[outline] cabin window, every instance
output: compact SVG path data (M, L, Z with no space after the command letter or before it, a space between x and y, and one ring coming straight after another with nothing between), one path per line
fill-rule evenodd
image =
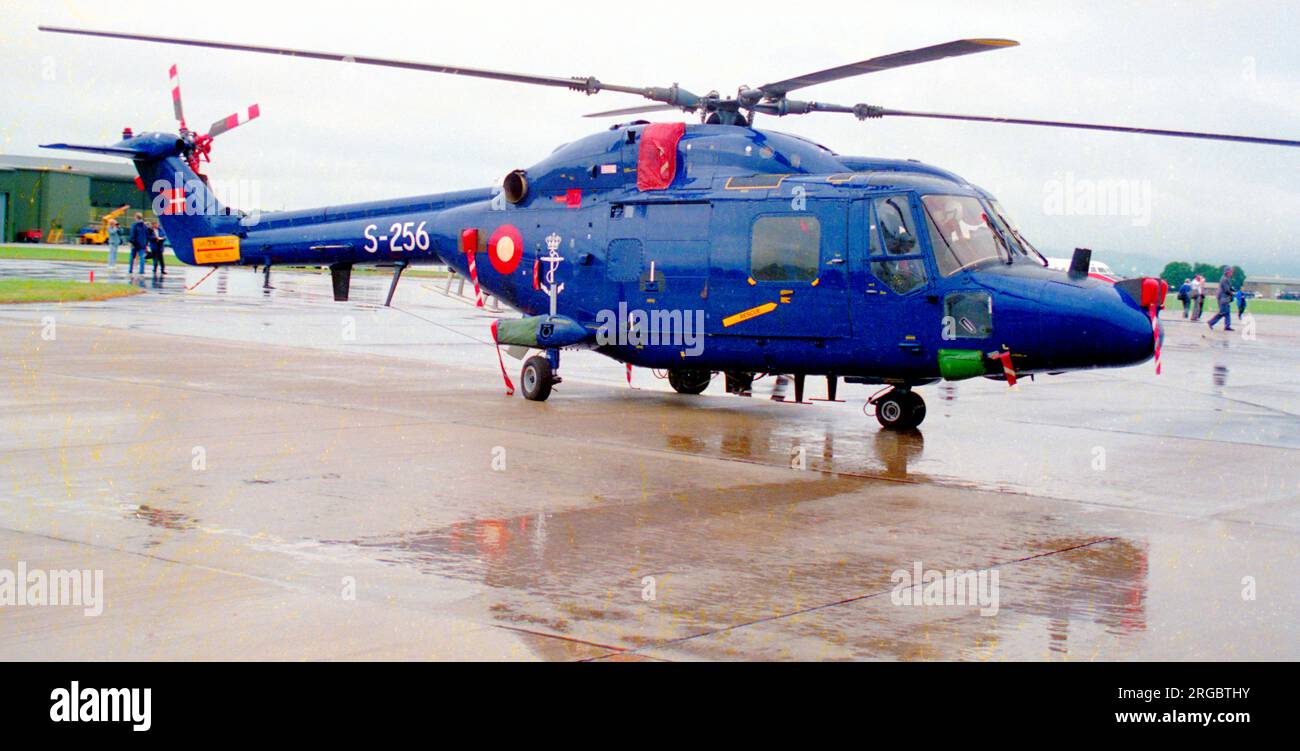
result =
M868 229L869 253L873 275L897 294L904 294L925 285L928 279L925 263L917 241L910 201L906 196L890 196L877 199L873 202L874 208Z
M820 264L820 224L816 217L809 215L760 217L753 225L751 233L751 277L757 281L788 282L811 281L817 278Z

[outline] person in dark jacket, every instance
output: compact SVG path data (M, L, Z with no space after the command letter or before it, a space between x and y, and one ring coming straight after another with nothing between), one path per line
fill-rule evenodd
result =
M149 242L150 250L149 255L153 262L153 272L156 277L158 274L165 275L164 247L165 237L161 230L157 221L155 221L151 224Z
M140 260L140 273L144 274L148 252L150 229L144 221L143 214L137 211L130 232L130 243L131 247L130 260L128 267L128 273L133 275L135 261L138 256Z
M1192 285L1190 279L1185 279L1177 293L1177 299L1182 303L1183 309L1183 317L1187 319L1190 313Z
M1220 281L1217 294L1218 312L1208 322L1209 329L1213 329L1216 322L1223 318L1225 324L1225 331L1232 331L1231 322L1231 310L1234 294L1232 282L1233 268L1225 265L1223 275Z

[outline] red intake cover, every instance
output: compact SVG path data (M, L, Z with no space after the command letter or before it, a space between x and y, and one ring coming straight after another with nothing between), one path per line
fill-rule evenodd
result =
M461 230L461 251L465 253L473 253L477 251L479 240L479 233L477 228L466 228Z

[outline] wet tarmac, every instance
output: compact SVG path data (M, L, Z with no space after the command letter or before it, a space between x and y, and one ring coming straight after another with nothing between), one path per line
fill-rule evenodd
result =
M159 281L139 277L147 294L97 303L0 307L0 568L103 569L106 606L98 618L69 607L0 607L0 659L867 659L1072 660L1300 658L1300 605L1290 586L1300 568L1300 319L1261 315L1234 336L1168 318L1162 376L1152 366L1041 378L1015 388L984 380L923 388L930 416L918 432L884 433L862 409L868 389L841 386L842 403L785 404L769 400L770 381L760 382L754 399L724 395L719 378L702 397L677 396L650 371L636 370L630 389L621 365L589 353L564 354L564 382L546 404L504 396L486 313L442 295L441 280L404 279L392 310L381 307L388 279L355 276L351 303L333 304L327 275L277 273L271 292L252 271L181 268ZM904 601L898 583L917 570L997 573L996 603ZM83 277L95 266L0 260L0 275Z

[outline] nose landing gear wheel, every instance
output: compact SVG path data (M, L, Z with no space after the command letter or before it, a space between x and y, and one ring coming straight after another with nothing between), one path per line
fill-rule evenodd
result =
M669 370L668 379L671 386L677 393L695 395L702 393L708 386L712 377L712 372L705 370L683 369Z
M876 417L881 426L888 429L905 430L919 426L926 416L926 407L922 398L913 391L896 389L889 392L874 402Z
M521 388L523 396L528 400L537 401L545 401L551 393L555 381L549 360L542 356L534 356L525 361L521 373Z

